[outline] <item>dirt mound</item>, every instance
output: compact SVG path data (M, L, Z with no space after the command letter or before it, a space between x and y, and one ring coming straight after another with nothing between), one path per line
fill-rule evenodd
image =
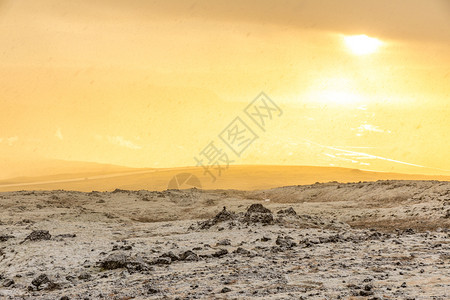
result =
M256 203L258 204L253 204L248 208L246 213L248 214L257 213L265 213L272 214L271 210L270 210L262 205L263 204Z
M207 230L209 229L222 230L226 228L245 228L249 226L260 225L264 226L271 225L277 225L286 227L307 228L327 228L342 229L350 227L346 224L336 220L307 215L298 215L296 211L291 207L284 209L278 211L275 216L272 211L261 204L257 203L258 204L252 204L245 212L236 212L228 211L225 206L214 218L196 223L189 228L192 230Z
M239 216L236 213L228 211L225 206L222 208L224 209L213 218L199 223L199 229L208 229L216 225L221 223L230 221L237 220Z
M230 228L237 226L247 226L253 224L261 224L265 225L269 224L273 224L274 220L272 212L261 204L252 204L245 213L241 212L237 213L236 212L228 211L224 206L222 211L213 218L198 223L197 226L193 225L190 229L203 229L201 230L209 229L213 227L217 227L216 229L222 230L226 225Z
M243 221L247 224L265 224L263 225L273 224L274 220L272 212L261 204L252 204L247 210L244 216Z

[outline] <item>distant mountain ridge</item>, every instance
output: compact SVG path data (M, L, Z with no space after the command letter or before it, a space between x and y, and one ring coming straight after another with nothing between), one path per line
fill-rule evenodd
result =
M91 173L105 173L135 170L134 168L127 167L116 165L91 162L73 161L50 159L20 160L21 159L0 159L0 180L22 177L31 177L52 176L62 174Z
M56 190L60 189L90 192L94 190L103 191L111 191L116 189L135 190L163 190L174 187L173 182L180 184L174 186L184 189L194 187L206 189L232 189L247 190L266 189L284 186L313 184L317 182L329 182L333 181L344 182L372 181L383 180L429 180L450 181L450 176L390 173L366 171L355 169L335 167L305 166L244 165L231 166L222 172L221 176L217 176L215 181L200 167L160 168L156 169L146 168L129 168L119 166L77 162L62 162L63 166L57 166L58 161L52 161L48 167L40 171L44 175L38 176L24 176L0 180L0 191L31 190ZM183 185L181 178L186 178L186 176L198 179L196 185Z

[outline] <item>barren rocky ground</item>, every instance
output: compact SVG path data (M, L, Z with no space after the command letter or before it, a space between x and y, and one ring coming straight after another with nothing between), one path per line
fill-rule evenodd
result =
M33 191L5 192L0 194L0 298L9 299L450 299L450 183L434 181L379 181L342 184L336 182L253 191L219 190L170 190L162 192L117 190L113 192Z

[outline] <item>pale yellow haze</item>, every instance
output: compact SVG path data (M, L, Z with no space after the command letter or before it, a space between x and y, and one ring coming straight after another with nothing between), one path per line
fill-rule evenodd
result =
M84 0L0 0L0 178L21 176L28 163L54 159L112 164L130 167L164 168L194 166L201 152L211 141L227 154L234 165L295 165L343 167L375 171L439 175L450 175L450 2L445 0L383 0L371 1L349 0L260 0L218 1ZM240 156L235 155L218 136L236 117L241 117L258 137ZM273 116L262 131L242 110L262 91L284 112Z

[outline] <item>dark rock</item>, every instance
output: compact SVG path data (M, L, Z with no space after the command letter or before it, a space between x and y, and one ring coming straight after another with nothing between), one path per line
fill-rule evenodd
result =
M0 242L4 242L11 238L14 238L14 236L8 235L0 235Z
M383 235L381 234L383 233L377 232L373 232L368 238L368 239L372 239L377 240L381 239Z
M52 290L60 288L58 287L60 286L56 283L50 280L46 274L40 274L39 276L32 280L31 284L38 290ZM32 290L33 290L33 287L31 286L27 289Z
M219 258L223 256L228 254L229 253L228 250L224 249L221 249L211 255L214 257Z
M46 274L40 274L39 276L32 280L31 284L37 287L41 286L43 284L50 282L50 280Z
M128 259L126 255L122 254L115 254L111 255L100 263L100 267L106 270L111 270L120 268L124 268L126 267L128 262L127 259Z
M199 228L202 229L208 229L217 224L222 222L229 221L236 219L237 217L236 213L232 212L226 210L225 206L222 211L216 215L213 219L208 220L199 223Z
M312 247L315 245L310 241L308 240L310 239L303 239L305 240L301 240L300 243L303 248L307 248Z
M220 241L215 245L226 246L231 245L231 243L229 239L225 239Z
M35 230L26 237L24 241L35 241L46 240L50 240L51 238L49 231L43 230Z
M293 243L293 238L289 236L278 236L276 242L277 245L284 248L291 248L297 245L294 241Z
M254 224L258 223L263 224L272 224L273 222L273 218L272 214L267 214L255 213L251 213L253 214L246 215L244 219L245 222L249 224Z
M270 248L270 251L271 253L275 253L284 252L282 251L286 249L283 248L278 246L274 246Z
M450 210L449 208L446 212L446 214L442 217L445 218L450 218Z
M283 210L279 210L277 213L278 215L291 216L295 217L298 216L295 210L291 207L288 208Z
M231 289L227 287L225 287L219 292L223 293L227 293L231 291Z
M253 204L248 208L246 213L250 214L253 213L264 213L272 214L272 212L261 204L257 203L258 204Z
M175 254L171 251L168 252L164 253L159 257L167 257L171 259L171 261L177 261L181 259Z
M192 251L190 250L184 252L179 256L180 260L187 261L198 261L198 255Z
M415 231L411 228L409 228L405 230L404 229L403 234L408 235L416 234L415 233Z
M331 235L333 236L323 237L319 237L319 242L322 243L335 243L340 242L341 239L339 235Z
M266 242L271 240L271 238L265 236L264 235L261 239L262 242Z
M250 255L251 253L250 251L240 247L239 247L234 251L232 252L235 253L243 255Z
M372 291L360 290L359 293L360 296L370 296L374 294Z
M126 266L127 271L131 273L138 272L143 272L151 270L151 266L150 268L147 263L141 258L134 258L136 259L128 260Z
M14 285L15 281L14 283L14 280L10 279L5 279L3 282L3 287L9 287L13 285Z
M274 221L272 213L269 209L265 208L262 204L252 204L247 210L247 212L245 213L243 221L248 224L253 224L258 223L266 225L269 224L273 224Z
M63 239L66 238L75 238L76 236L76 234L58 234L60 235L56 235L55 238Z
M126 255L122 253L112 254L107 258L100 262L100 267L106 270L110 270L122 268L126 268L130 273L137 272L147 271L150 269L146 262L139 258L131 259Z
M88 273L83 273L79 275L78 278L78 279L87 281L91 279L92 276Z
M112 190L112 193L128 193L131 191L116 188L113 192Z
M149 285L145 285L144 288L146 290L147 294L154 294L159 293L159 290L155 289L153 286Z
M172 261L170 257L158 257L160 258L156 258L153 262L153 264L163 264L167 265L171 264Z
M370 291L374 288L370 285L365 285L364 288L365 291Z

